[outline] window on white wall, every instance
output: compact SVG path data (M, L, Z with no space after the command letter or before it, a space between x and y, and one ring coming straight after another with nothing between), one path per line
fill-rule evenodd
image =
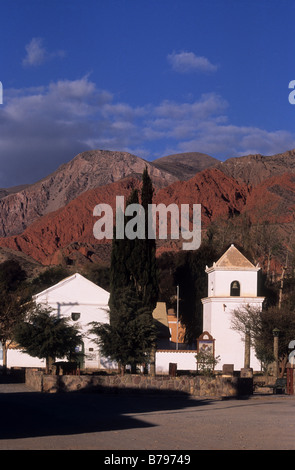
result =
M78 312L72 312L71 315L72 320L74 321L78 321L80 318L81 314Z
M240 296L240 283L236 280L232 282L230 288L230 295L233 296Z

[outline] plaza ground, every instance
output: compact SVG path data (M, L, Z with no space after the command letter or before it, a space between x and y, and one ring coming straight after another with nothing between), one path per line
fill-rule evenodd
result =
M248 398L226 400L193 398L183 393L146 395L136 393L132 394L74 393L47 394L36 392L23 384L1 383L0 390L1 426L0 431L0 450L134 450L180 451L186 450L295 450L295 396L281 395L254 395Z

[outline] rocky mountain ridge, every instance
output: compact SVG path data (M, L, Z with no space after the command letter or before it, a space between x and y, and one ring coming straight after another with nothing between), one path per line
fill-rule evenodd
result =
M174 175L177 180L183 181L187 180L191 178L197 173L206 169L212 167L220 162L219 160L206 154L201 153L197 152L189 152L183 153L170 155L156 159L151 162L154 166L158 168L166 171Z
M94 262L106 262L110 253L111 240L97 240L93 234L93 227L96 219L93 215L93 210L96 205L102 203L108 203L113 209L113 215L116 210L116 195L124 196L126 201L132 189L140 188L141 180L130 177L111 184L86 191L65 206L40 218L34 222L21 234L0 239L0 246L22 252L33 257L33 259L44 265L67 263L74 263L78 260L88 260ZM243 210L249 194L249 190L246 184L239 183L216 168L210 168L197 174L188 181L178 181L166 187L156 189L153 201L156 204L177 204L180 213L180 204L201 204L202 212L202 227L205 228L218 217L227 218L239 213ZM179 243L168 240L158 243L159 253L179 247Z
M219 169L226 174L238 180L254 186L261 183L271 177L281 175L285 173L295 173L295 149L270 156L265 156L260 154L250 155L239 157L230 158L222 162L218 162L215 166L215 168Z
M0 201L0 237L20 234L33 222L39 218L64 206L87 190L114 182L131 175L141 175L146 165L155 186L164 186L176 181L175 177L167 171L157 168L150 163L140 158L125 152L115 152L98 150L79 153L74 159L58 168L55 172L35 183L10 194L4 194Z
M93 262L105 264L109 261L111 242L96 240L93 235L93 227L94 223L93 210L96 204L103 202L115 207L115 197L122 194L127 198L133 188L140 188L142 170L147 166L155 187L154 203L172 204L202 204L202 223L203 229L221 217L226 220L247 211L255 221L262 217L272 223L289 224L294 223L295 193L295 149L275 156L250 155L216 163L212 158L203 154L190 154L179 156L183 163L178 166L177 155L149 162L124 152L93 151L80 154L67 164L61 166L56 172L39 182L0 198L1 229L0 249L3 256L17 254L18 257L25 257L27 263L31 257L33 265L71 264ZM180 249L176 240L158 241L158 253ZM188 179L189 172L199 165L205 165L207 156L207 167ZM164 168L157 167L158 160L164 162ZM175 164L169 174L169 161Z

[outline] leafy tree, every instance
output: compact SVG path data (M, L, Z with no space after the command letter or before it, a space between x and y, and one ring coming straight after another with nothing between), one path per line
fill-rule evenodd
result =
M273 329L279 329L279 357L282 369L281 374L283 375L290 351L288 347L290 342L295 339L295 322L294 311L286 305L280 309L277 305L261 310L255 308L248 305L233 311L232 324L233 329L241 333L244 338L247 332L251 339L251 344L254 346L257 358L261 361L264 368L274 361L274 340Z
M153 190L151 181L146 168L143 173L141 194L142 206L145 211L145 224L146 232L143 238L137 236L139 227L134 222L134 238L128 237L121 239L115 236L113 237L110 272L110 298L109 302L110 312L110 326L106 326L97 330L106 344L111 344L108 340L114 333L113 346L116 351L110 350L111 357L119 356L121 364L126 365L126 356L132 365L147 359L147 346L152 340L155 345L155 338L154 334L152 313L158 300L158 286L155 251L155 240L149 240L147 234L148 204L152 204ZM139 204L139 192L133 189L127 201L127 206L131 204ZM124 338L125 347L128 351L128 355L122 354L121 342L118 337ZM124 221L125 227L134 217L125 215ZM138 319L133 317L137 308ZM151 365L151 373L154 374L154 367ZM139 351L140 344L142 351L142 358ZM145 334L140 335L140 331L144 332L146 328ZM130 303L130 307L127 304L126 298ZM144 308L145 316L141 315ZM154 358L150 362L154 365ZM140 343L137 338L141 338ZM131 349L128 345L132 345Z
M54 266L48 268L43 271L36 277L31 281L31 287L32 295L38 293L59 282L69 275L69 270L62 266Z
M131 256L134 255L134 248L135 240L130 240L125 237L121 239L116 236L116 226L114 229L114 236L112 242L112 244L110 274L110 297L109 301L110 313L110 322L116 321L116 317L119 311L118 304L120 301L121 296L124 292L126 288L132 287L135 288L136 284L136 274L130 261ZM138 203L138 194L137 190L133 190L126 203L127 206L131 204ZM124 216L124 227L128 221L128 217Z
M162 253L157 259L158 274L159 290L159 301L165 302L168 308L175 307L175 299L176 289L174 275L176 264L177 255L175 257L175 253L167 252Z
M105 265L97 264L99 263L96 263L88 265L83 269L83 275L88 279L97 285L98 285L104 289L109 292L110 288L110 267Z
M68 325L68 319L63 317L59 317L49 309L37 304L32 307L27 313L26 320L18 324L14 332L14 337L19 346L27 353L31 356L46 360L46 371L48 374L51 363L57 358L67 357L70 360L73 356L75 347L81 344L82 339L77 326Z
M117 303L118 312L115 316L116 320L109 324L101 324L93 321L91 325L90 333L96 335L98 339L96 341L99 346L102 353L107 357L109 357L120 364L122 373L124 372L126 365L131 365L132 371L135 372L137 364L145 364L150 362L150 357L156 337L156 331L151 312L137 296L133 288L128 288L123 291Z
M233 310L232 314L231 323L231 328L241 334L242 339L245 343L245 364L250 368L250 350L251 346L255 348L256 354L263 364L270 359L263 355L260 346L261 331L262 327L261 308L253 306L248 304Z
M156 256L156 242L155 238L149 238L148 233L148 227L149 223L148 214L148 208L151 203L152 205L154 190L151 179L148 173L147 166L143 172L142 179L141 203L145 212L145 238L142 240L137 240L138 250L140 250L138 275L139 279L139 283L141 286L143 302L152 310L155 308L157 303L159 294L158 279Z
M14 260L8 260L1 263L0 268L0 286L1 292L6 293L9 291L16 291L20 286L27 278L27 275L18 262Z
M287 304L280 308L277 306L273 306L268 309L261 312L261 327L259 333L260 333L257 344L257 348L258 356L263 360L270 362L274 359L273 354L273 348L274 340L273 331L275 328L279 330L279 358L281 365L281 376L284 373L290 351L288 347L290 342L295 339L295 321L294 310L289 308Z
M157 266L156 257L156 243L155 239L149 239L147 230L148 224L148 205L152 203L154 189L146 167L142 176L141 204L144 210L145 232L143 238L136 237L133 239L127 238L119 239L114 235L112 247L110 280L111 290L111 296L110 303L115 302L118 295L113 296L112 292L122 288L132 286L135 290L137 296L152 310L156 307L159 295ZM140 204L138 189L134 189L131 193L127 201L126 207L132 204ZM132 220L132 216L125 216L125 226Z
M29 295L26 280L27 275L18 262L13 260L8 260L0 264L0 291L1 295L0 318L0 340L3 350L3 365L6 370L7 363L7 351L13 339L13 331L18 322L22 319L24 312L23 304L29 299Z
M209 376L213 376L214 374L214 369L220 360L220 356L214 357L213 352L209 350L202 350L197 353L195 357L197 362L197 370L200 375Z

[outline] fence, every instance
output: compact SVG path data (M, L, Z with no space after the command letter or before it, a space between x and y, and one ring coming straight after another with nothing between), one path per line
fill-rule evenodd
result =
M163 376L157 376L137 375L127 374L123 376L117 375L82 375L78 376L68 375L47 375L42 371L26 369L26 384L35 390L49 393L83 391L89 391L99 393L136 393L155 394L162 393L166 394L170 393L189 395L201 397L235 397L243 395L249 395L253 393L253 380L249 378L231 377L215 376L217 377L206 377L198 376L194 377L186 376L175 377Z

